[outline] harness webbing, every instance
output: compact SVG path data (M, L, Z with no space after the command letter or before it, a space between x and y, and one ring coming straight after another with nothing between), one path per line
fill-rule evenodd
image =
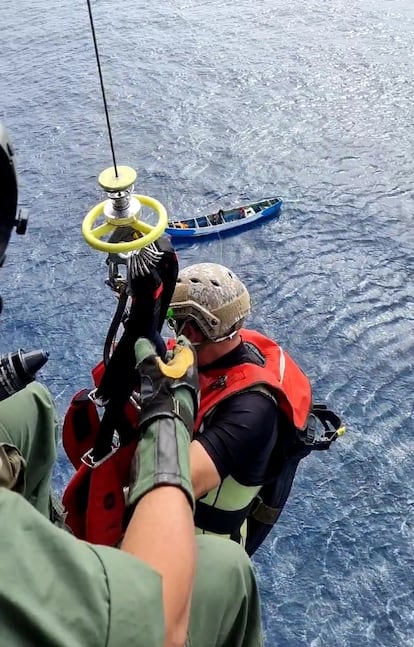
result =
M150 338L156 344L158 353L165 352L165 348L160 348L160 333L174 289L178 272L177 258L168 240L162 239L156 243L163 253L157 267L148 274L135 276L131 286L133 295L131 309L127 320L124 324L124 331L108 362L100 384L96 392L96 397L105 404L105 410L101 420L99 433L93 451L93 459L98 461L110 453L115 429L117 430L123 445L124 416L123 411L133 391L139 384L139 376L135 368L134 346L137 339L142 336Z

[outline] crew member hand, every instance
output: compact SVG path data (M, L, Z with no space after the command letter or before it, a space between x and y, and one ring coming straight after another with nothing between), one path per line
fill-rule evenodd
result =
M199 390L195 354L190 342L183 336L177 338L177 343L169 357L169 361L165 363L157 356L154 347L148 339L140 338L135 345L136 367L139 373L141 381L141 404L140 429L142 433L152 421L157 418L177 416L183 420L191 439L192 438L194 419L197 415L199 399Z
M190 473L189 445L192 438L194 421L198 408L198 381L194 351L186 338L182 337L177 340L172 358L165 364L157 355L149 339L141 338L135 344L136 365L141 381L141 409L139 425L141 436L131 466L129 497L128 503L132 507L148 492L160 486L172 486L180 488L186 495L190 504L194 510L194 497Z

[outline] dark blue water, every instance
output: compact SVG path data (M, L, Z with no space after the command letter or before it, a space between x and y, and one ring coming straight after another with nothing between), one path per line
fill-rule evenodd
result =
M158 3L95 1L94 12L118 161L138 169L137 192L158 197L174 216L192 215L270 195L281 195L285 202L281 220L224 241L196 244L179 252L182 265L201 260L223 262L235 269L250 288L255 308L249 324L278 338L312 376L316 398L327 399L346 419L349 433L328 453L309 457L302 465L283 516L255 560L263 601L267 647L410 647L414 645L414 533L413 402L414 236L413 232L414 122L414 6L411 0L346 0L282 2L278 0ZM1 272L6 311L2 313L2 350L45 346L52 354L43 374L63 415L73 391L90 384L89 368L98 361L115 302L105 285L105 256L88 248L79 231L83 216L102 196L97 187L97 174L112 164L85 2L65 0L58 2L20 0L18 7L9 0L1 4L0 113L14 135L21 172L21 199L31 210L29 234L11 245L8 264ZM62 457L55 484L61 489L70 472Z

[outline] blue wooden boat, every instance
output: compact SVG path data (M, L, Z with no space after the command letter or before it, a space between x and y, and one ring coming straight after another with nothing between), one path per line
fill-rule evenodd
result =
M261 200L261 201L225 210L220 209L216 212L206 216L192 217L179 220L169 221L165 232L170 235L172 239L178 240L191 239L195 238L222 235L248 229L261 221L277 217L279 214L282 204L282 200L277 197Z

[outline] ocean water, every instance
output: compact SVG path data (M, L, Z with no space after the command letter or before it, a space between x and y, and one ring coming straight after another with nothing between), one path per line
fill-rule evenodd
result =
M313 380L315 399L325 400L343 416L349 431L328 453L315 453L302 462L284 514L254 559L262 598L267 647L414 647L414 469L413 465L414 175L414 6L411 0L300 0L178 1L166 0L155 6L143 2L101 0L92 3L118 163L131 165L138 171L137 192L157 197L174 217L201 213L274 194L285 199L281 219L226 240L193 244L178 250L182 265L206 259L230 265L250 287L254 308L249 324L275 337L298 360ZM1 351L42 346L52 354L42 374L63 414L74 391L90 384L90 368L98 362L115 301L106 285L105 256L87 247L79 228L88 210L104 197L97 184L98 173L112 163L88 18L86 2L31 0L1 2L0 115L13 135L20 172L20 202L31 210L27 237L14 237L1 277L4 302ZM61 453L54 484L61 490L71 473Z

